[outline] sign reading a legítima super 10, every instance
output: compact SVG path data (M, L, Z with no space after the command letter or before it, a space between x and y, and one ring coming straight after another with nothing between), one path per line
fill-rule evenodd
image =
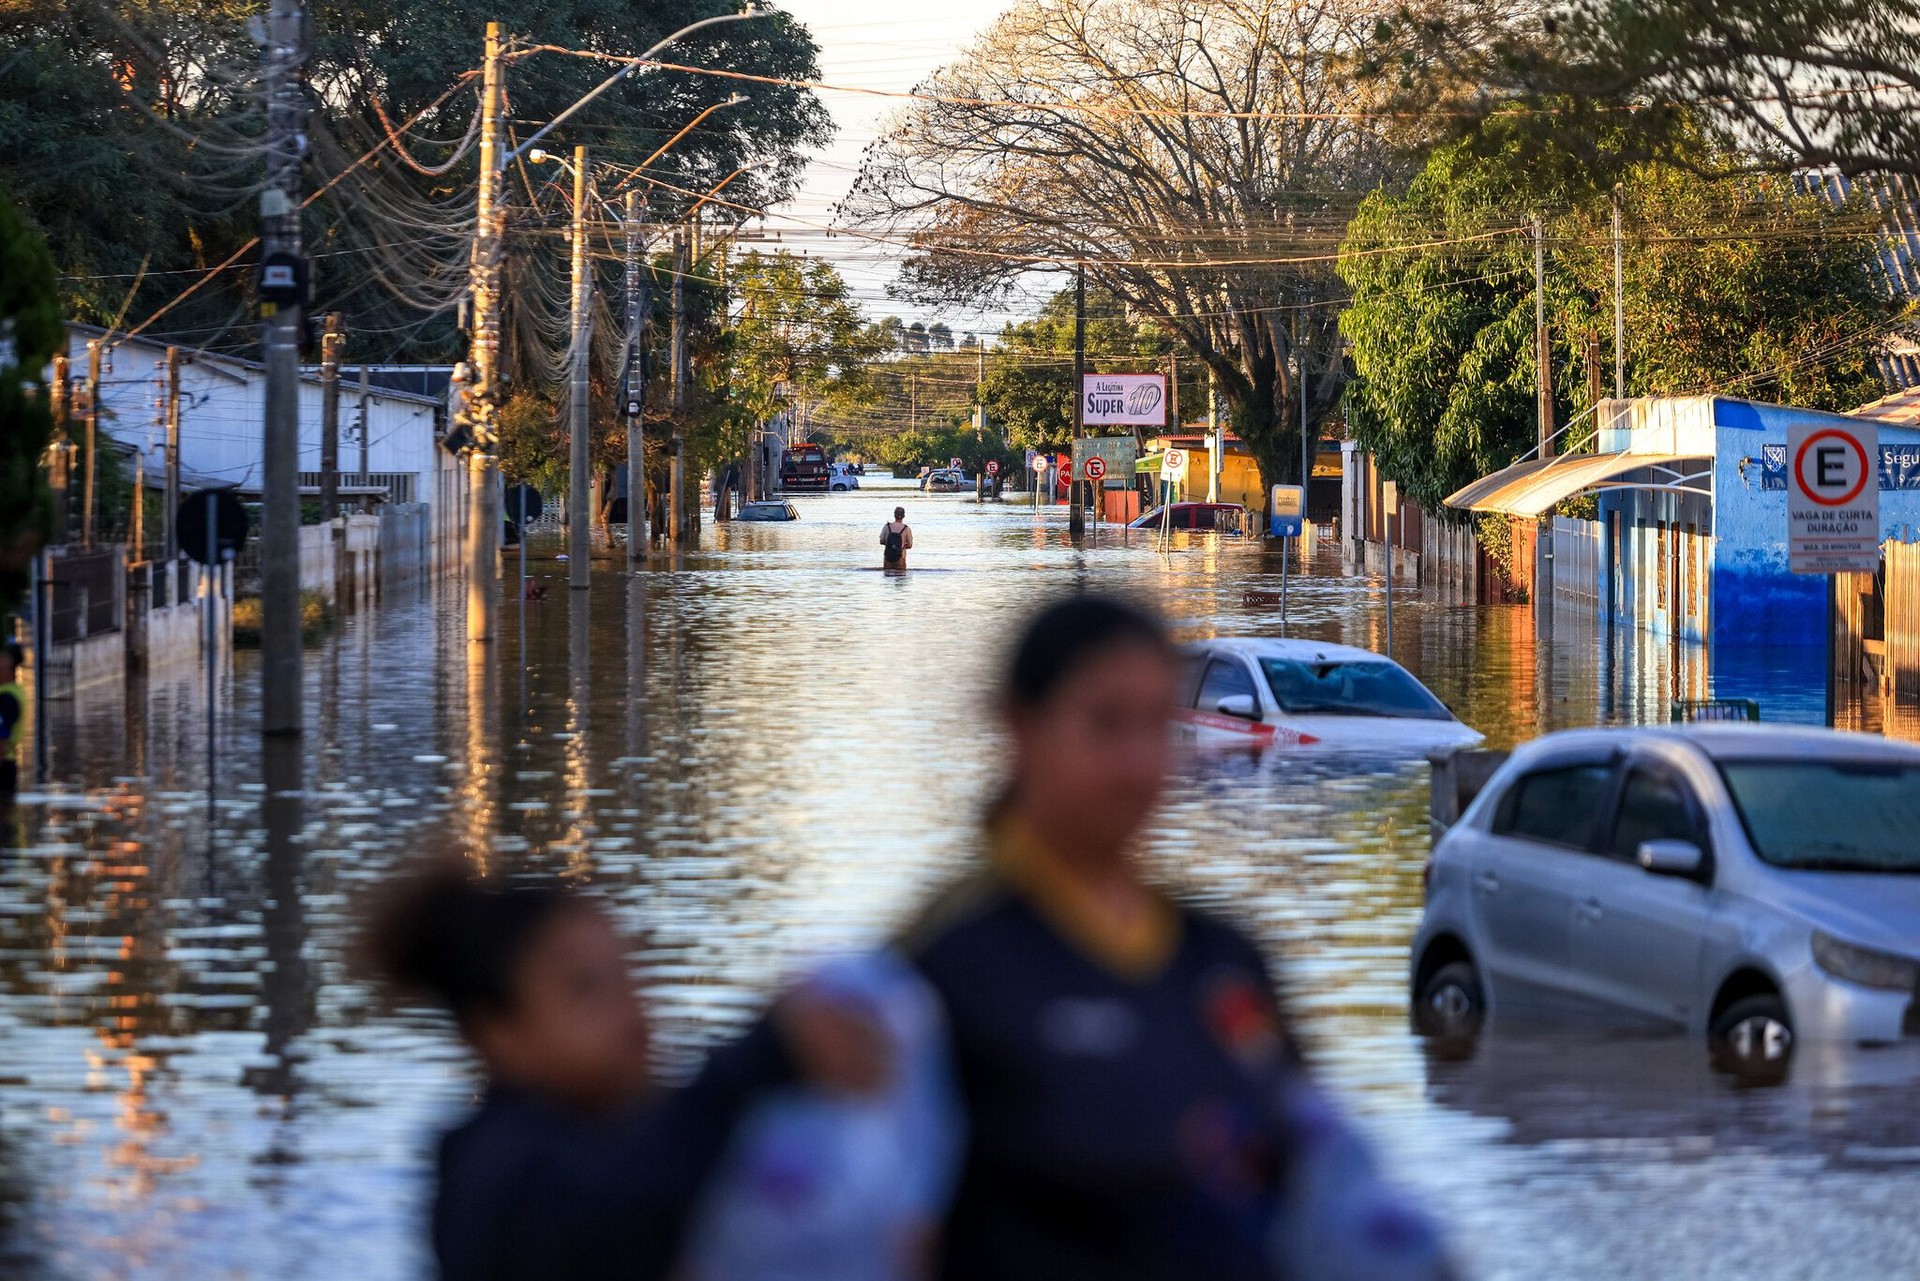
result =
M1083 377L1082 419L1085 426L1127 426L1160 427L1166 424L1165 376L1160 374L1088 374Z
M1875 572L1880 562L1879 446L1876 426L1866 422L1827 422L1789 427L1786 453L1789 565L1793 573Z

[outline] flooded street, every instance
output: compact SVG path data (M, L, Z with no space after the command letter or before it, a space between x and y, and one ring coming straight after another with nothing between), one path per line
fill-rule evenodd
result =
M456 584L354 616L307 658L308 730L300 759L262 757L252 655L221 690L220 791L209 821L203 687L194 671L153 678L143 697L82 700L56 712L58 788L26 797L0 847L0 1191L19 1218L19 1246L0 1274L59 1278L416 1277L426 1268L420 1223L430 1136L472 1093L464 1056L439 1018L380 1010L349 954L361 898L407 856L431 844L465 845L495 864L542 866L602 889L621 911L677 1067L812 956L882 936L968 857L999 763L990 699L1001 646L1036 600L1080 585L1127 591L1160 603L1183 637L1279 634L1278 611L1244 595L1279 590L1279 557L1258 545L1207 541L1166 556L1107 527L1088 551L1068 543L1064 512L923 495L881 480L859 494L798 499L800 523L708 527L703 549L630 577L614 559L598 565L590 593L569 593L553 539L531 549L546 599L518 605L510 553L500 643L469 661ZM1735 1091L1690 1043L1495 1039L1468 1062L1430 1062L1406 1029L1405 968L1428 844L1424 761L1288 756L1195 758L1155 826L1154 857L1171 882L1250 926L1277 953L1326 1079L1354 1103L1397 1172L1438 1206L1470 1277L1884 1278L1920 1271L1920 1064L1908 1050L1808 1054L1784 1089ZM1497 747L1561 726L1663 719L1671 695L1710 693L1698 650L1663 648L1630 664L1585 622L1537 639L1531 610L1424 605L1408 590L1395 606L1396 655ZM1378 647L1385 637L1378 595L1325 554L1291 589L1293 633ZM907 575L881 575L877 528L898 500L917 535ZM1766 703L1767 719L1818 719L1822 692L1782 687Z

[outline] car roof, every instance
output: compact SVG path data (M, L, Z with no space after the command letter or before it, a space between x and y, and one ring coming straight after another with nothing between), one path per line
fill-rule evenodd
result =
M1363 648L1340 644L1298 639L1254 638L1216 638L1192 643L1188 649L1205 648L1233 653L1248 659L1278 658L1310 662L1390 662L1385 656Z
M1687 746L1716 761L1735 760L1877 759L1920 764L1920 746L1894 741L1876 735L1789 724L1758 722L1708 722L1568 730L1545 735L1526 745L1527 749L1545 750L1586 745L1624 750L1641 743L1664 743Z

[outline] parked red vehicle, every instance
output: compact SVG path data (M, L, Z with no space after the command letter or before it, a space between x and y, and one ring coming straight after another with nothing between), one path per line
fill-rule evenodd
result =
M1245 508L1239 503L1175 502L1167 514L1167 527L1177 530L1216 530L1224 532L1240 533L1243 527ZM1130 522L1130 529L1160 529L1163 520L1162 509L1156 508Z
M780 485L784 491L812 491L827 492L830 484L828 460L824 449L820 444L800 443L785 449L780 472Z

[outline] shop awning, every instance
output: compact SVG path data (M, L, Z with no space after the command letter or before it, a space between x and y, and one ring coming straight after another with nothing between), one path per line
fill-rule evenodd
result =
M1542 516L1561 503L1589 489L1616 487L1617 478L1647 468L1655 473L1647 487L1692 490L1711 459L1704 456L1625 452L1621 453L1565 455L1548 460L1530 460L1499 471L1464 487L1444 500L1449 507L1480 512L1495 512L1530 518Z

